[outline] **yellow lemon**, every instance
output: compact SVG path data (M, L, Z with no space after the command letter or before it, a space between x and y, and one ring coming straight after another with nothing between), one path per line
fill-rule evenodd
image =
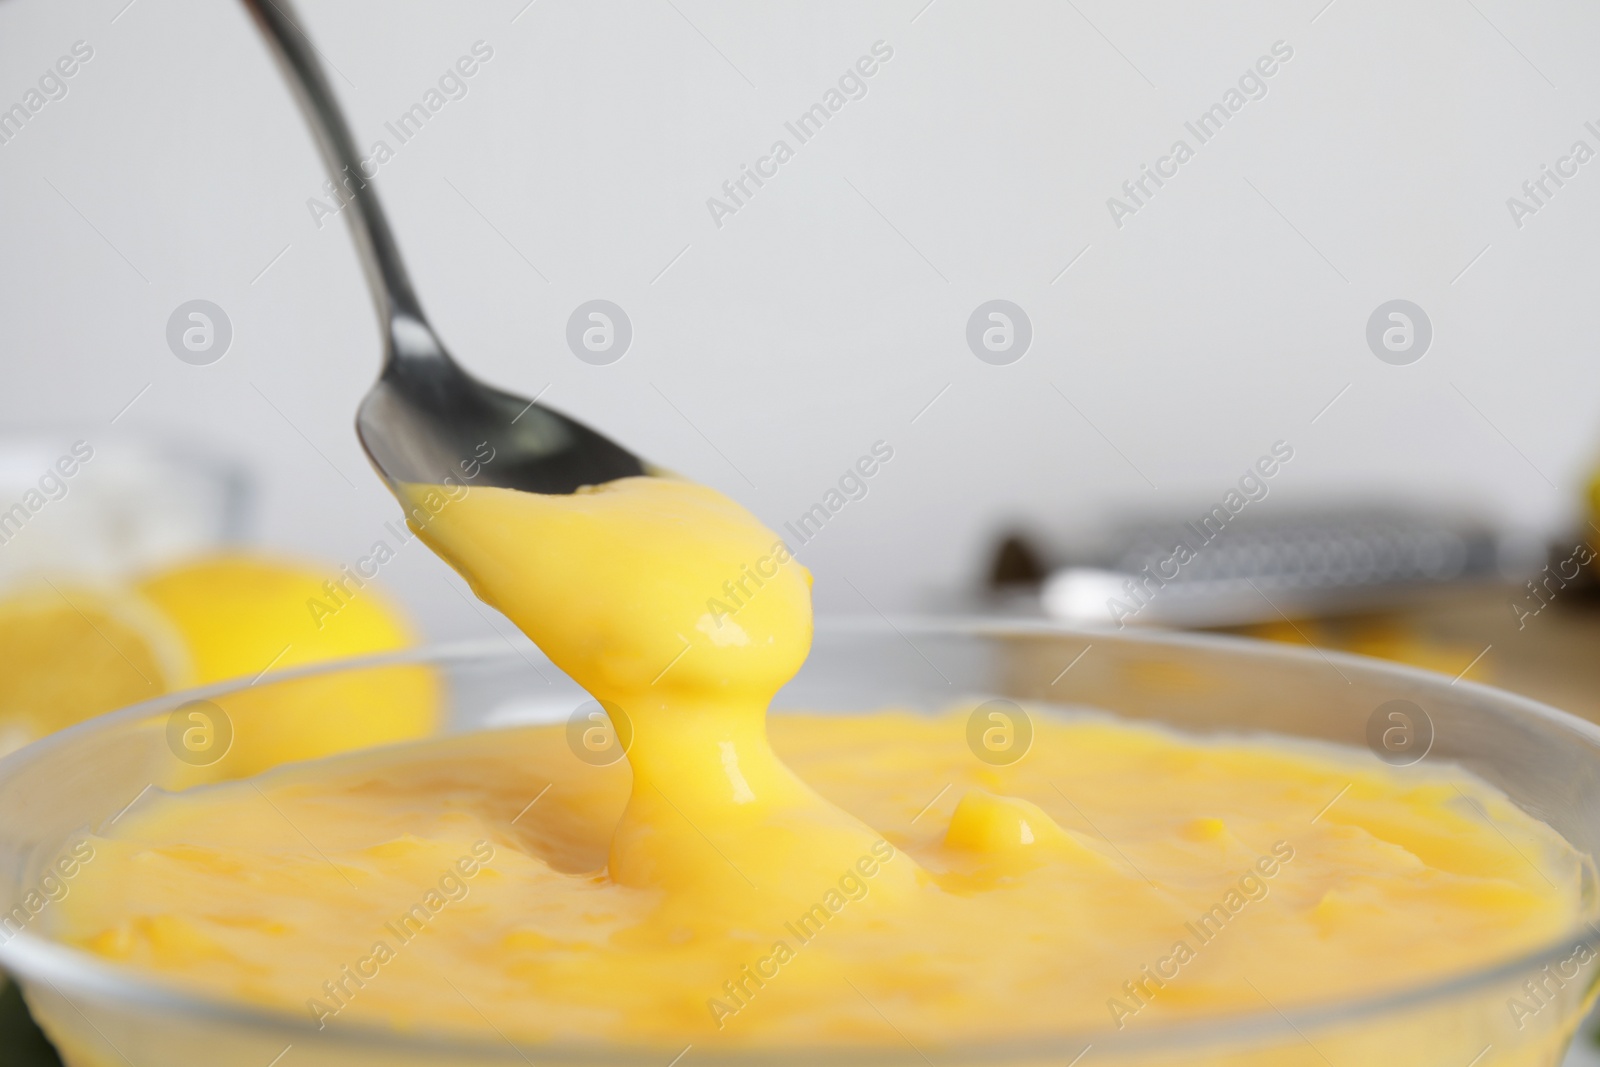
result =
M18 590L0 602L0 702L0 754L43 736L104 712L160 695L193 680L183 641L172 625L142 598L132 593L56 583Z
M384 667L274 683L268 673L325 661L399 650L414 644L413 632L395 607L372 585L313 566L240 555L226 555L185 563L146 577L137 588L178 629L192 659L195 685L237 679L249 684L239 692L215 700L228 722L214 735L225 750L213 759L191 753L205 780L228 779L255 774L282 763L428 735L436 723L441 691L433 670L421 667Z

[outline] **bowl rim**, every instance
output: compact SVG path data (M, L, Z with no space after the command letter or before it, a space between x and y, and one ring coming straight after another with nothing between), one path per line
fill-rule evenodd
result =
M139 1007L174 1013L206 1025L228 1025L296 1040L315 1040L347 1046L527 1063L532 1052L544 1063L601 1064L657 1067L689 1051L666 1045L572 1042L513 1043L503 1035L479 1040L452 1033L397 1030L359 1021L321 1028L301 1013L188 989L24 930L0 942L0 967L24 984L39 981L77 1010L65 989L108 1007ZM916 650L908 635L980 638L1059 637L1218 651L1336 669L1343 666L1367 676L1427 688L1441 685L1572 732L1600 749L1600 725L1507 690L1403 664L1348 653L1223 634L1074 625L1046 619L961 615L887 615L819 616L815 629L825 637L852 632L899 638ZM1417 987L1313 1003L1162 1024L1115 1038L1118 1052L1204 1047L1217 1042L1247 1043L1286 1035L1310 1043L1305 1031L1362 1018L1381 1018L1494 986L1569 958L1578 942L1600 948L1600 927L1584 923L1521 955ZM114 725L258 684L382 667L525 660L528 649L548 661L533 642L488 638L427 645L297 666L168 693L77 723L0 758L0 783L39 756ZM870 1046L875 1062L885 1064L1012 1063L1058 1057L1070 1063L1115 1032L1101 1029L1062 1034L1034 1033L1011 1039L918 1046ZM859 1055L864 1046L812 1045L779 1048L732 1044L718 1049L702 1047L697 1058L721 1064L769 1064L786 1067L824 1057Z

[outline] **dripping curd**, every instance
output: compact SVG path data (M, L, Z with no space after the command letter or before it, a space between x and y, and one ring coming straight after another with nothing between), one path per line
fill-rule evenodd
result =
M519 1043L925 1046L1059 1032L1122 1030L1320 1002L1414 986L1525 953L1579 924L1586 862L1561 837L1489 787L1451 768L1388 769L1363 752L1273 739L1209 741L1098 717L1036 713L1028 756L1004 768L978 761L966 745L966 714L765 715L770 699L804 662L811 640L810 576L774 534L738 505L704 486L668 478L627 478L563 497L474 487L418 529L425 541L616 717L629 737L626 760L599 768L574 757L562 725L528 726L423 741L281 767L249 779L149 797L98 837L65 898L46 911L52 936L169 982L300 1013L324 1029L359 1024L481 1035L486 1024ZM1392 1062L1433 1064L1422 1047ZM417 503L437 489L408 487Z

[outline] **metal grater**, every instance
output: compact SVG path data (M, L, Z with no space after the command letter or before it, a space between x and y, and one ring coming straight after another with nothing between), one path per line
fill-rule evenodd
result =
M1203 626L1236 625L1296 615L1323 614L1381 608L1467 583L1504 583L1508 574L1529 563L1529 553L1484 524L1398 510L1367 508L1231 515L1220 508L1193 521L1140 521L1117 526L1099 550L1076 554L1071 563L1050 573L1041 587L1044 611L1054 617L1085 624Z

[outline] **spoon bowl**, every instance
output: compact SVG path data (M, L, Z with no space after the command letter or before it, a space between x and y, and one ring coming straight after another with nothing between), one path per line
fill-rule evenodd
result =
M423 315L387 221L314 48L288 0L243 0L284 71L337 187L347 191L352 209L341 213L348 219L385 334L385 360L378 380L359 405L355 426L364 451L392 491L405 484L437 484L476 463L475 483L552 495L570 493L581 487L653 472L637 456L599 432L553 409L478 381L453 360Z
M381 376L360 403L356 420L357 435L372 464L393 488L405 483L436 484L460 475L464 463L475 466L474 483L547 494L571 493L580 487L647 473L644 463L620 445L582 423L524 397L495 388L472 377L446 353L431 330L420 321L398 317L390 321L389 353Z

